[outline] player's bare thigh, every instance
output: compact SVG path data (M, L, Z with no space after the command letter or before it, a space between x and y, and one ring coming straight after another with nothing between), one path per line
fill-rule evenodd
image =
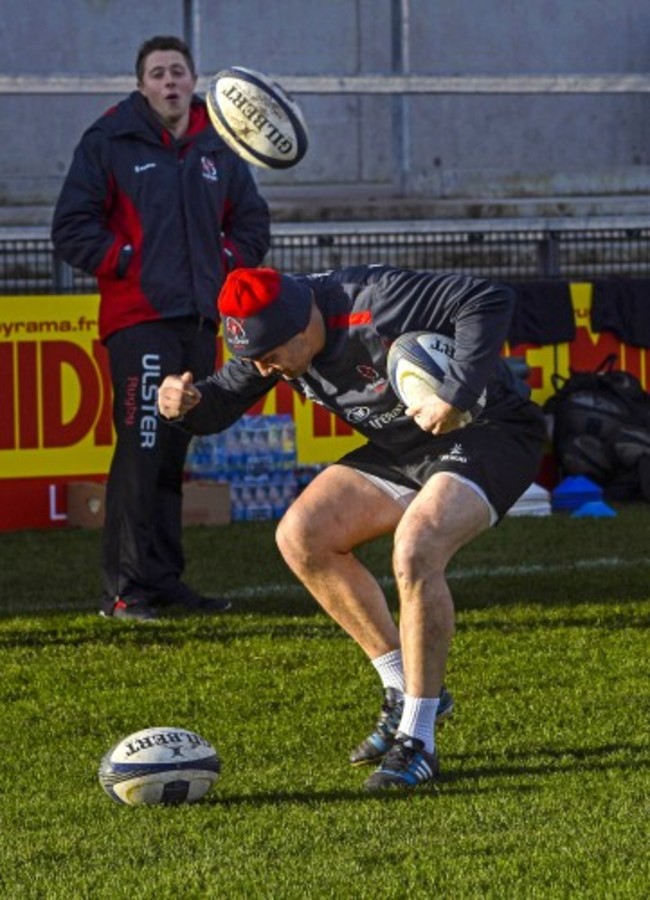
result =
M304 543L314 543L337 552L348 552L357 545L394 531L404 512L403 506L380 488L354 469L341 465L331 465L318 475L290 506L278 528L278 540L297 541Z
M471 486L447 473L442 472L433 475L414 498L398 524L395 536L395 554L405 553L409 557L419 556L426 559L432 568L441 570L458 550L490 526L490 508L486 500Z

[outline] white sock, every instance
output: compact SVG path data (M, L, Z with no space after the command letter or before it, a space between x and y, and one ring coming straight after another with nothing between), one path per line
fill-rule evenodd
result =
M423 741L427 752L433 753L435 749L435 738L434 733L436 716L439 704L439 698L415 697L405 694L404 698L405 702L402 716L399 727L400 732Z
M403 693L405 687L404 674L401 649L396 649L372 660L372 663L379 675L384 688L391 687Z

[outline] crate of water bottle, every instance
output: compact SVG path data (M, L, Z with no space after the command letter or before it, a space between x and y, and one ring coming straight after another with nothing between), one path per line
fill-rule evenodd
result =
M240 420L240 442L245 449L244 464L244 473L253 475L282 469L293 469L296 463L296 448L295 425L291 416L287 414L270 414L272 415L246 416Z
M186 470L190 478L213 478L220 479L243 475L257 475L279 470L293 469L296 462L295 426L291 415L276 414L261 416L244 416L229 428L219 434L193 437L187 455Z
M214 435L206 436L194 436L190 442L186 456L185 465L185 474L191 479L209 480L216 478L217 467L215 459Z
M324 470L326 466L323 464L313 464L298 466L294 469L294 475L296 480L297 494L301 493L320 472Z
M279 471L269 474L236 476L230 480L233 521L267 520L280 518L297 495L298 487L296 479L292 471Z

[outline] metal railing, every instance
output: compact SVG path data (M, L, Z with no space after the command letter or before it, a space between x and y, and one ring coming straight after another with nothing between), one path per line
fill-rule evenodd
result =
M610 277L650 278L650 219L626 219L619 222L597 225L555 222L551 226L538 223L504 227L503 223L436 223L417 222L314 224L276 226L273 230L271 247L265 263L286 272L314 272L351 265L382 262L406 268L430 270L455 270L506 281L554 278L576 281ZM0 293L6 295L19 294L92 293L96 291L95 279L56 260L49 238L43 229L22 229L21 233L0 233Z
M324 75L316 76L281 74L269 74L270 78L294 95L384 95L487 94L491 95L606 94L650 94L650 74L629 72L595 74L571 73L539 75L506 74L493 76L483 75L427 75L409 74L353 75ZM0 74L0 94L7 95L87 94L100 95L119 95L128 93L135 88L133 74L115 75L38 75L25 73L14 75ZM204 93L208 88L210 77L201 75L197 84L197 92Z

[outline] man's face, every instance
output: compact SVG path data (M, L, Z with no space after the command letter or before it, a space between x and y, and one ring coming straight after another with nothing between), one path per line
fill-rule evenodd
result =
M285 379L291 380L302 376L307 370L313 358L313 351L310 346L306 332L301 332L285 343L267 353L262 358L251 360L258 370L263 376L280 375Z
M138 84L138 88L165 126L172 130L187 116L197 79L192 73L183 54L175 50L155 50L145 58L143 78Z

